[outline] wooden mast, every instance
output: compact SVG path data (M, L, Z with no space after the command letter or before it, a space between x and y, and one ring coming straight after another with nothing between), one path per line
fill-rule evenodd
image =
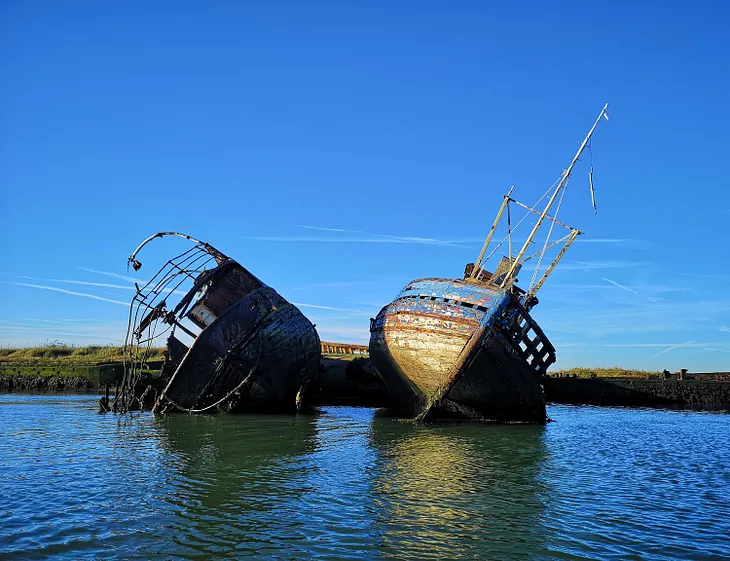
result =
M493 224L490 230L474 267L469 278L476 278L477 274L481 267L482 260L503 213L510 200L510 196L515 186L513 184L507 195L503 195L503 202L500 208ZM511 245L511 238L510 243Z
M509 283L529 246L532 242L536 234L561 190L564 189L572 171L580 156L587 145L591 137L602 117L609 118L605 115L609 104L606 103L581 145L569 166L563 173L558 185L552 195L529 236L514 261L500 286L503 288ZM557 262L556 260L551 266L549 270L550 272ZM559 257L562 257L563 251Z

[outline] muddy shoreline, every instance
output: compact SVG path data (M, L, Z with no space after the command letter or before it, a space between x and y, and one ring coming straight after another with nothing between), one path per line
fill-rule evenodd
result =
M714 411L730 409L730 375L726 373L708 373L701 379L668 379L545 377L543 383L547 403L581 405L645 407L664 407ZM308 400L313 406L334 405L345 405L371 407L388 407L392 405L386 388L370 361L366 358L338 357L323 357L319 374L308 390ZM93 371L86 375L67 375L0 372L0 393L70 393L103 394L107 383L113 387L122 373L117 364L109 364L101 371Z
M0 374L0 392L49 392L98 393L100 390L98 384L94 384L90 379L84 376L65 376L55 375L45 376L41 375L11 374Z

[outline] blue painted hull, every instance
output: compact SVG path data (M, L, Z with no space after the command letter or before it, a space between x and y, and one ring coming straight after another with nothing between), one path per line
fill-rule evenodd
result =
M384 307L371 323L370 355L387 384L396 406L407 416L423 420L441 417L473 418L491 421L544 423L546 419L545 404L541 383L542 374L555 359L554 349L532 318L512 294L481 282L456 279L419 279L408 284L393 302Z

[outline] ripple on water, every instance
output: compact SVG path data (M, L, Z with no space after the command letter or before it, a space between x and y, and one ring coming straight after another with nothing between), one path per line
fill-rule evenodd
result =
M331 406L314 416L210 416L96 415L95 400L86 396L35 396L1 395L0 400L0 518L0 557L39 559L153 558L364 559L581 559L590 558L695 559L728 557L730 479L728 434L730 415L667 411L553 406L549 415L556 421L544 427L461 424L422 426L376 416L373 410Z

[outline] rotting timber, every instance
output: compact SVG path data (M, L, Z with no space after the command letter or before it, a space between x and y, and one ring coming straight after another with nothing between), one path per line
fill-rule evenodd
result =
M298 309L238 263L209 244L176 232L161 232L143 241L127 261L135 271L141 269L138 253L153 240L169 236L181 237L194 245L165 263L153 277L137 290L131 303L125 347L124 374L121 386L110 408L119 412L148 408L160 413L178 411L197 413L219 410L238 412L294 412L303 406L307 385L316 377L319 366L320 342L314 326ZM158 376L151 377L147 363L152 348L158 345L166 337L166 357Z
M581 232L558 221L557 217L572 171L602 118L608 119L605 105L569 166L533 207L525 205L511 198L512 188L505 197L477 260L467 265L462 279L425 278L412 281L371 321L370 356L387 385L392 399L402 414L420 421L441 418L465 418L496 422L545 423L547 419L542 379L548 368L556 360L555 349L529 312L538 302L536 294L574 240ZM522 247L513 255L513 234L527 218L538 216ZM526 291L517 286L517 274L533 266L532 279ZM540 250L531 255L527 254L542 227L550 225ZM501 258L493 272L486 270L486 263L501 247L507 254ZM505 235L489 254L485 257L497 229ZM564 227L569 232L554 242L551 238L555 226ZM524 214L515 226L512 221L512 210L515 206ZM546 269L541 269L544 258L552 250ZM592 166L589 177L593 203L593 174Z

